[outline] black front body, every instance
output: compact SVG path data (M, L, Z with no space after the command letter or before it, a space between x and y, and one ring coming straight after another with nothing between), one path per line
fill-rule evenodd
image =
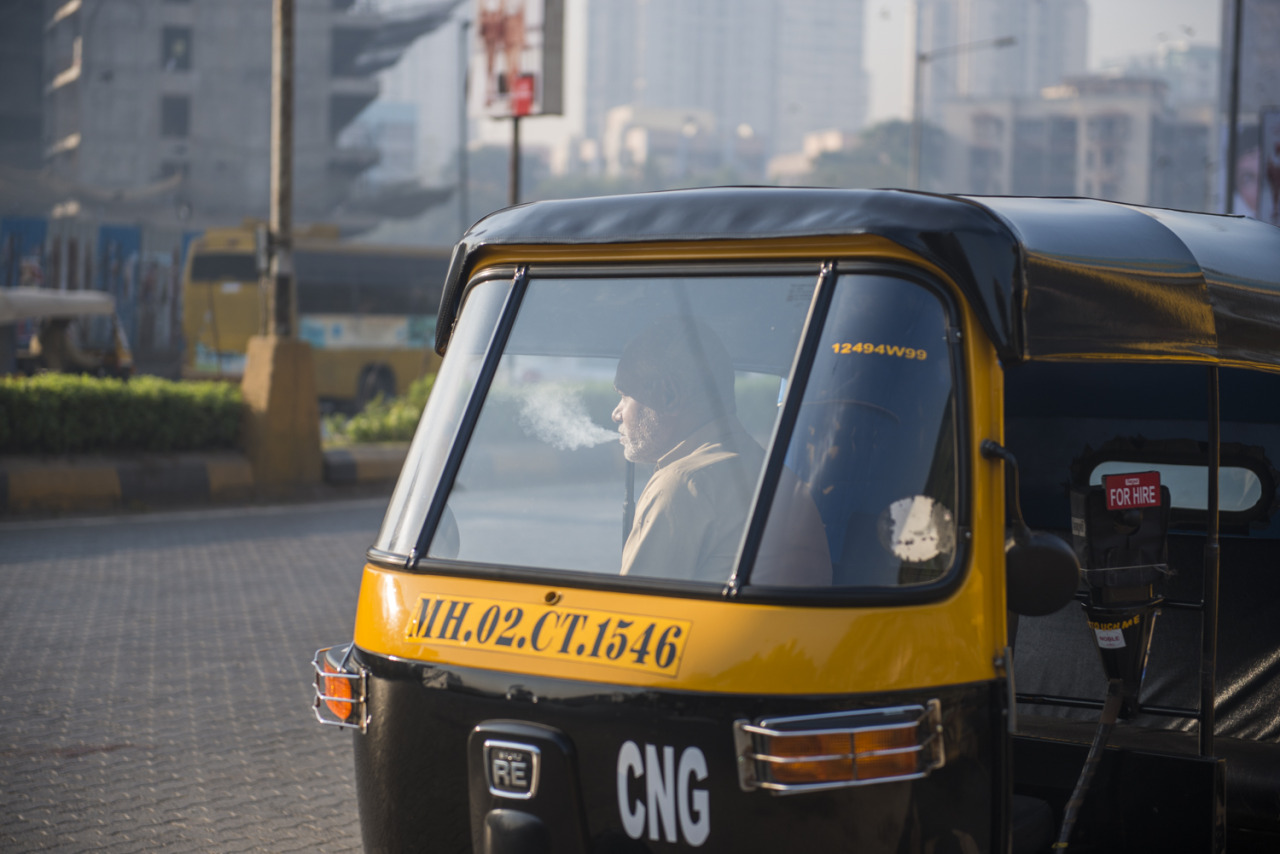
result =
M923 852L1006 850L1008 738L1004 731L1003 686L994 682L894 694L809 697L710 694L642 689L391 660L359 651L360 662L370 670L368 733L355 735L357 781L365 849L370 852L451 851L587 853L677 851L794 851L798 839L808 851ZM947 764L923 779L784 795L740 789L732 725L734 720L922 703L934 698L941 702ZM485 742L525 745L539 754L539 776L534 797L522 797L528 785L506 786L511 795L491 794ZM497 755L525 766L528 756L510 750ZM623 750L638 761L633 767L619 760ZM624 826L623 809L631 813L631 832Z

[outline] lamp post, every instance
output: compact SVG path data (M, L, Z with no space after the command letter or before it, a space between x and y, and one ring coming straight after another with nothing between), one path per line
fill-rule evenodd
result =
M680 177L682 181L687 181L690 170L691 149L694 139L698 135L699 129L698 122L690 115L685 120L681 128L680 151Z
M909 171L909 188L919 190L921 181L921 156L923 124L923 79L925 67L935 59L969 52L985 48L1001 48L1016 45L1016 38L1011 35L997 38L982 40L937 48L930 51L920 51L916 53L913 87Z
M1234 200L1237 191L1236 178L1240 88L1240 70L1243 4L1242 0L1234 0L1232 7L1231 65L1228 86L1226 187L1224 211L1229 214L1235 213Z
M459 110L458 119L459 125L458 148L458 173L459 235L465 233L469 225L468 206L468 127L469 63L469 35L471 20L465 17L459 20L459 68L460 82L458 104Z
M270 187L268 255L269 269L266 285L268 304L266 334L288 338L296 337L296 301L292 253L293 149L294 66L295 0L273 0L270 150Z

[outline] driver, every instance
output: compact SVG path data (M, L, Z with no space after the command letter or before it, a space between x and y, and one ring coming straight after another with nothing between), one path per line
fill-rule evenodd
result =
M745 430L735 416L734 371L730 357L716 335L702 322L686 316L662 319L636 336L624 349L616 372L615 387L621 398L612 414L627 461L654 465L654 473L637 499L634 523L623 547L622 575L682 578L723 582L730 578L764 460L764 450ZM832 567L822 522L805 485L789 469L784 469L751 577L753 584L815 586L831 584Z

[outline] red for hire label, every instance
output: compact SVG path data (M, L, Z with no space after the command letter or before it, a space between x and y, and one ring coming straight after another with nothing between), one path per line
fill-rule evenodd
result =
M1138 473L1107 475L1103 477L1103 484L1106 497L1107 510L1122 510L1134 508L1156 507L1161 505L1161 494L1160 473L1156 471Z

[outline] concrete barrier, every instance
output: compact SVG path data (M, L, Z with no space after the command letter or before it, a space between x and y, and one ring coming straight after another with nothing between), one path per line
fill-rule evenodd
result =
M408 443L355 446L348 448L328 450L324 452L324 481L331 484L350 484L395 479L399 474L408 450Z

